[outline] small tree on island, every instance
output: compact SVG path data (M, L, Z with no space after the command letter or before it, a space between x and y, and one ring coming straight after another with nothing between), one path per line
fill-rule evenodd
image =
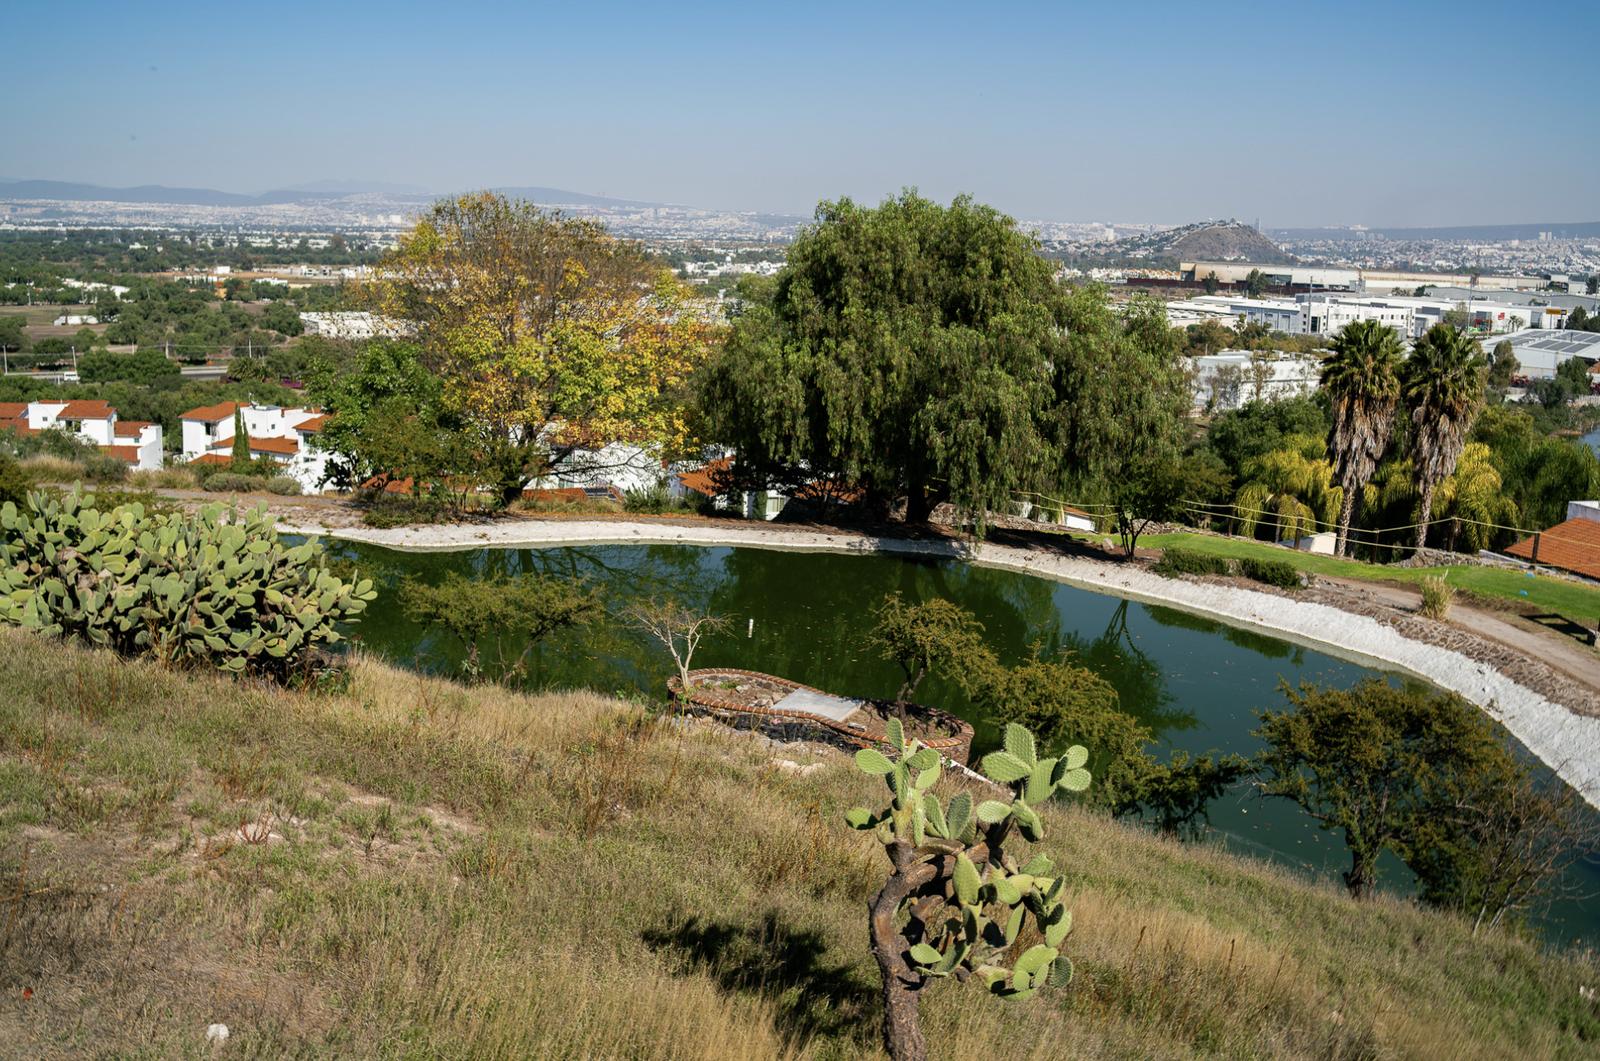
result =
M866 775L882 777L891 795L889 806L875 812L860 806L845 814L851 828L874 831L891 863L890 876L869 903L871 945L882 976L884 1047L895 1061L922 1061L928 1053L920 1023L919 992L937 978L952 977L962 983L975 976L997 997L1023 1002L1045 986L1064 986L1072 979L1072 963L1061 951L1072 917L1061 901L1066 880L1042 852L1022 863L1006 846L1014 833L1035 844L1045 838L1038 810L1058 791L1082 792L1090 785L1086 749L1073 745L1059 758L1038 758L1033 734L1015 723L1005 728L1003 749L982 759L983 774L1011 792L1011 799L975 801L962 791L945 803L930 791L942 774L938 753L905 736L899 721L891 718L885 727L890 756L874 748L856 752L856 764ZM1042 940L1014 954L1028 915L1032 916Z
M910 605L897 592L886 596L874 613L877 622L868 635L868 644L878 649L882 659L897 663L906 677L896 695L897 705L906 703L926 676L934 669L946 671L964 688L973 689L977 675L997 663L983 639L984 626L970 613L942 597Z
M686 694L691 687L690 674L693 656L703 639L708 635L728 630L729 617L694 611L671 599L653 599L631 605L623 614L629 625L645 633L663 645L671 656L677 669L681 690Z

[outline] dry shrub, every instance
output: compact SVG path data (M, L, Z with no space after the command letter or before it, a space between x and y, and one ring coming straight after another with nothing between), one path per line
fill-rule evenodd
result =
M1441 621L1447 618L1455 597L1455 588L1442 577L1429 575L1421 580L1421 600L1419 611L1425 617Z

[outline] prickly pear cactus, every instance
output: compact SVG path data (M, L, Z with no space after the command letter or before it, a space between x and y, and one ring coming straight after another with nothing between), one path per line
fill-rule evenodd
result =
M171 663L205 663L233 673L287 678L304 668L314 649L340 641L339 623L355 619L375 596L370 579L347 583L325 570L318 543L284 547L263 507L239 516L213 504L194 514L148 514L137 502L100 512L92 497L74 491L59 499L40 494L30 495L28 512L9 502L0 507L0 620Z
M1039 758L1033 734L1015 723L1005 728L1003 748L983 758L982 773L1011 792L1010 800L988 799L977 802L965 791L944 802L931 791L942 774L938 753L906 738L900 723L890 720L887 737L891 755L869 748L856 753L856 765L865 773L885 779L891 803L879 812L857 807L845 815L852 828L875 831L893 866L890 878L871 903L873 947L885 980L885 1046L895 1058L917 1058L925 1053L917 1020L915 992L936 978L979 979L996 997L1024 1001L1046 986L1064 986L1072 977L1072 962L1061 952L1072 915L1061 902L1065 881L1047 855L1036 854L1023 863L1005 847L1014 833L1033 843L1045 838L1038 810L1057 791L1081 792L1090 784L1085 748L1073 745L1059 758ZM1030 919L1037 931L1024 936ZM1018 941L1037 939L1025 948Z

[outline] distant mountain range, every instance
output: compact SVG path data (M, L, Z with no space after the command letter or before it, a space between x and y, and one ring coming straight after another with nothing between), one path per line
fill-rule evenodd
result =
M1550 232L1554 238L1591 238L1600 236L1600 222L1552 222L1502 225L1454 226L1419 228L1388 227L1384 228L1290 228L1269 230L1274 237L1287 240L1358 240L1366 238L1378 238L1401 241L1420 240L1468 240L1501 241L1515 239L1538 239L1541 232Z
M230 207L263 206L281 204L324 202L360 196L374 196L395 202L426 203L439 196L416 186L370 182L326 180L250 195L203 188L170 187L158 185L116 188L83 183L45 180L0 179L0 199L17 200L89 201ZM664 204L619 199L559 189L531 187L499 187L491 190L542 204L622 208L656 207Z

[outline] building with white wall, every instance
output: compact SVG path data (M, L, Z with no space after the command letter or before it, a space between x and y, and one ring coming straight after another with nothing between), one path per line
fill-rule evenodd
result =
M410 328L402 321L398 321L368 312L339 311L335 312L302 312L300 318L305 334L350 341L361 341L376 338L394 338L409 334Z
M1309 394L1318 389L1320 378L1320 360L1310 356L1257 351L1225 351L1215 354L1191 358L1193 403L1196 409L1218 412L1236 409L1252 400L1274 401Z
M158 470L163 464L163 434L161 426L152 422L123 420L115 408L102 400L44 400L25 403L0 403L0 430L8 430L17 435L28 435L50 430L59 431L91 443L108 455L125 461L136 470Z
M1600 362L1600 333L1563 329L1533 329L1507 336L1503 341L1510 343L1518 365L1517 373L1531 380L1552 378L1561 364L1573 358L1580 358L1592 366Z
M272 460L282 465L284 474L296 479L306 492L320 492L327 477L327 454L314 445L315 438L326 417L318 410L234 402L230 401L192 409L182 414L182 457L189 463L225 464L231 462L234 446L236 418L242 419L251 457Z

